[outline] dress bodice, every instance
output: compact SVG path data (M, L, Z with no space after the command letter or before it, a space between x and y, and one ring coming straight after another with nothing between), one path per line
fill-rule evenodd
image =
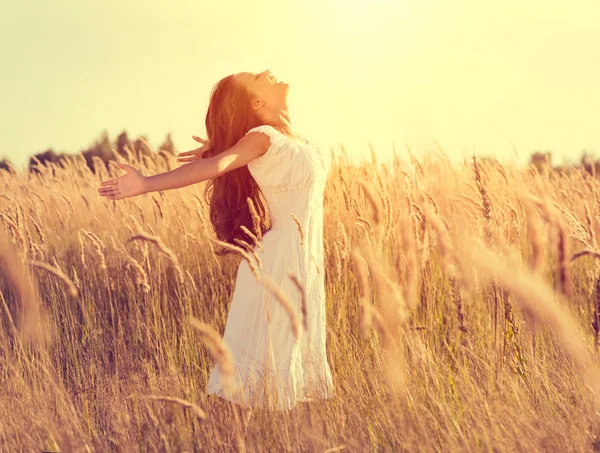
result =
M270 145L266 153L248 163L248 168L261 190L267 202L273 227L293 224L292 213L303 223L308 220L307 216L310 211L322 210L324 187L330 167L330 159L323 149L309 142L303 143L292 140L271 126L264 125L249 129L248 133L255 132L262 132L270 137Z

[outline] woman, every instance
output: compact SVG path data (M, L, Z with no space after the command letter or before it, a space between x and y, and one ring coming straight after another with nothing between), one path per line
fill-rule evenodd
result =
M330 165L327 154L292 131L287 101L288 84L279 82L268 70L258 74L243 72L224 77L213 89L206 118L207 141L194 137L203 147L180 154L178 160L187 164L168 172L146 177L130 166L119 164L128 174L102 183L98 192L112 201L151 192L173 189L208 180L205 195L210 205L210 218L218 239L237 246L237 238L253 243L242 227L256 233L260 247L253 246L261 259L263 270L289 297L301 313L301 292L287 273L292 271L299 279L305 292L306 314L298 339L294 336L289 316L267 288L255 277L246 261L241 260L223 338L234 356L236 393L227 392L218 365L213 368L208 381L207 391L246 408L291 409L296 403L331 398L335 392L326 353L325 305L323 243L323 199L325 183ZM247 198L252 199L259 219L260 233L255 229ZM269 228L265 226L267 211L270 219ZM228 250L220 250L216 254L225 254ZM302 225L301 235L296 220ZM264 206L260 192L266 201Z

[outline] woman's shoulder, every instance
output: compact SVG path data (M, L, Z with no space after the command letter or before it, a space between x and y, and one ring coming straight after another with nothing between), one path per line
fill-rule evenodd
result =
M273 155L278 154L285 144L285 135L284 135L272 126L268 125L260 125L250 129L246 134L253 133L262 133L266 135L270 138L270 145L266 153L261 156L262 157L269 155Z
M248 134L254 132L260 132L270 136L277 137L283 134L280 134L282 133L276 130L273 126L264 124L265 125L260 125L252 128L245 133Z

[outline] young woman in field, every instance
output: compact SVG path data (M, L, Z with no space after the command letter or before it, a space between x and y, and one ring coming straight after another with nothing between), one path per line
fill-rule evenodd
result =
M128 174L102 183L98 193L112 201L151 192L174 189L209 180L205 193L210 205L210 218L218 239L237 246L236 237L252 244L252 239L243 231L242 226L256 233L246 198L252 199L260 221L259 247L253 246L261 258L263 270L291 299L297 311L301 313L301 293L287 273L292 272L297 275L305 291L306 316L297 339L294 335L289 315L268 289L256 279L246 261L242 260L238 269L235 287L223 337L234 357L236 392L227 393L218 364L212 369L206 391L246 408L290 409L298 403L330 398L335 392L326 353L326 333L323 242L323 200L325 183L330 165L327 153L293 133L287 103L288 84L279 81L268 71L260 73L241 72L224 78L213 89L205 121L208 140L192 137L204 146L179 155L178 160L187 164L168 172L146 177L130 166L119 164ZM300 222L303 232L301 237L296 219ZM266 207L258 194L261 193L266 201ZM270 220L269 228L264 224L268 216Z

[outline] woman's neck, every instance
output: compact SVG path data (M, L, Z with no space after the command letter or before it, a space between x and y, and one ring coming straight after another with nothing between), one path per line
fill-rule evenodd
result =
M266 119L265 123L276 128L286 135L291 136L296 136L292 129L291 120L289 110L285 108L273 113L270 117Z

